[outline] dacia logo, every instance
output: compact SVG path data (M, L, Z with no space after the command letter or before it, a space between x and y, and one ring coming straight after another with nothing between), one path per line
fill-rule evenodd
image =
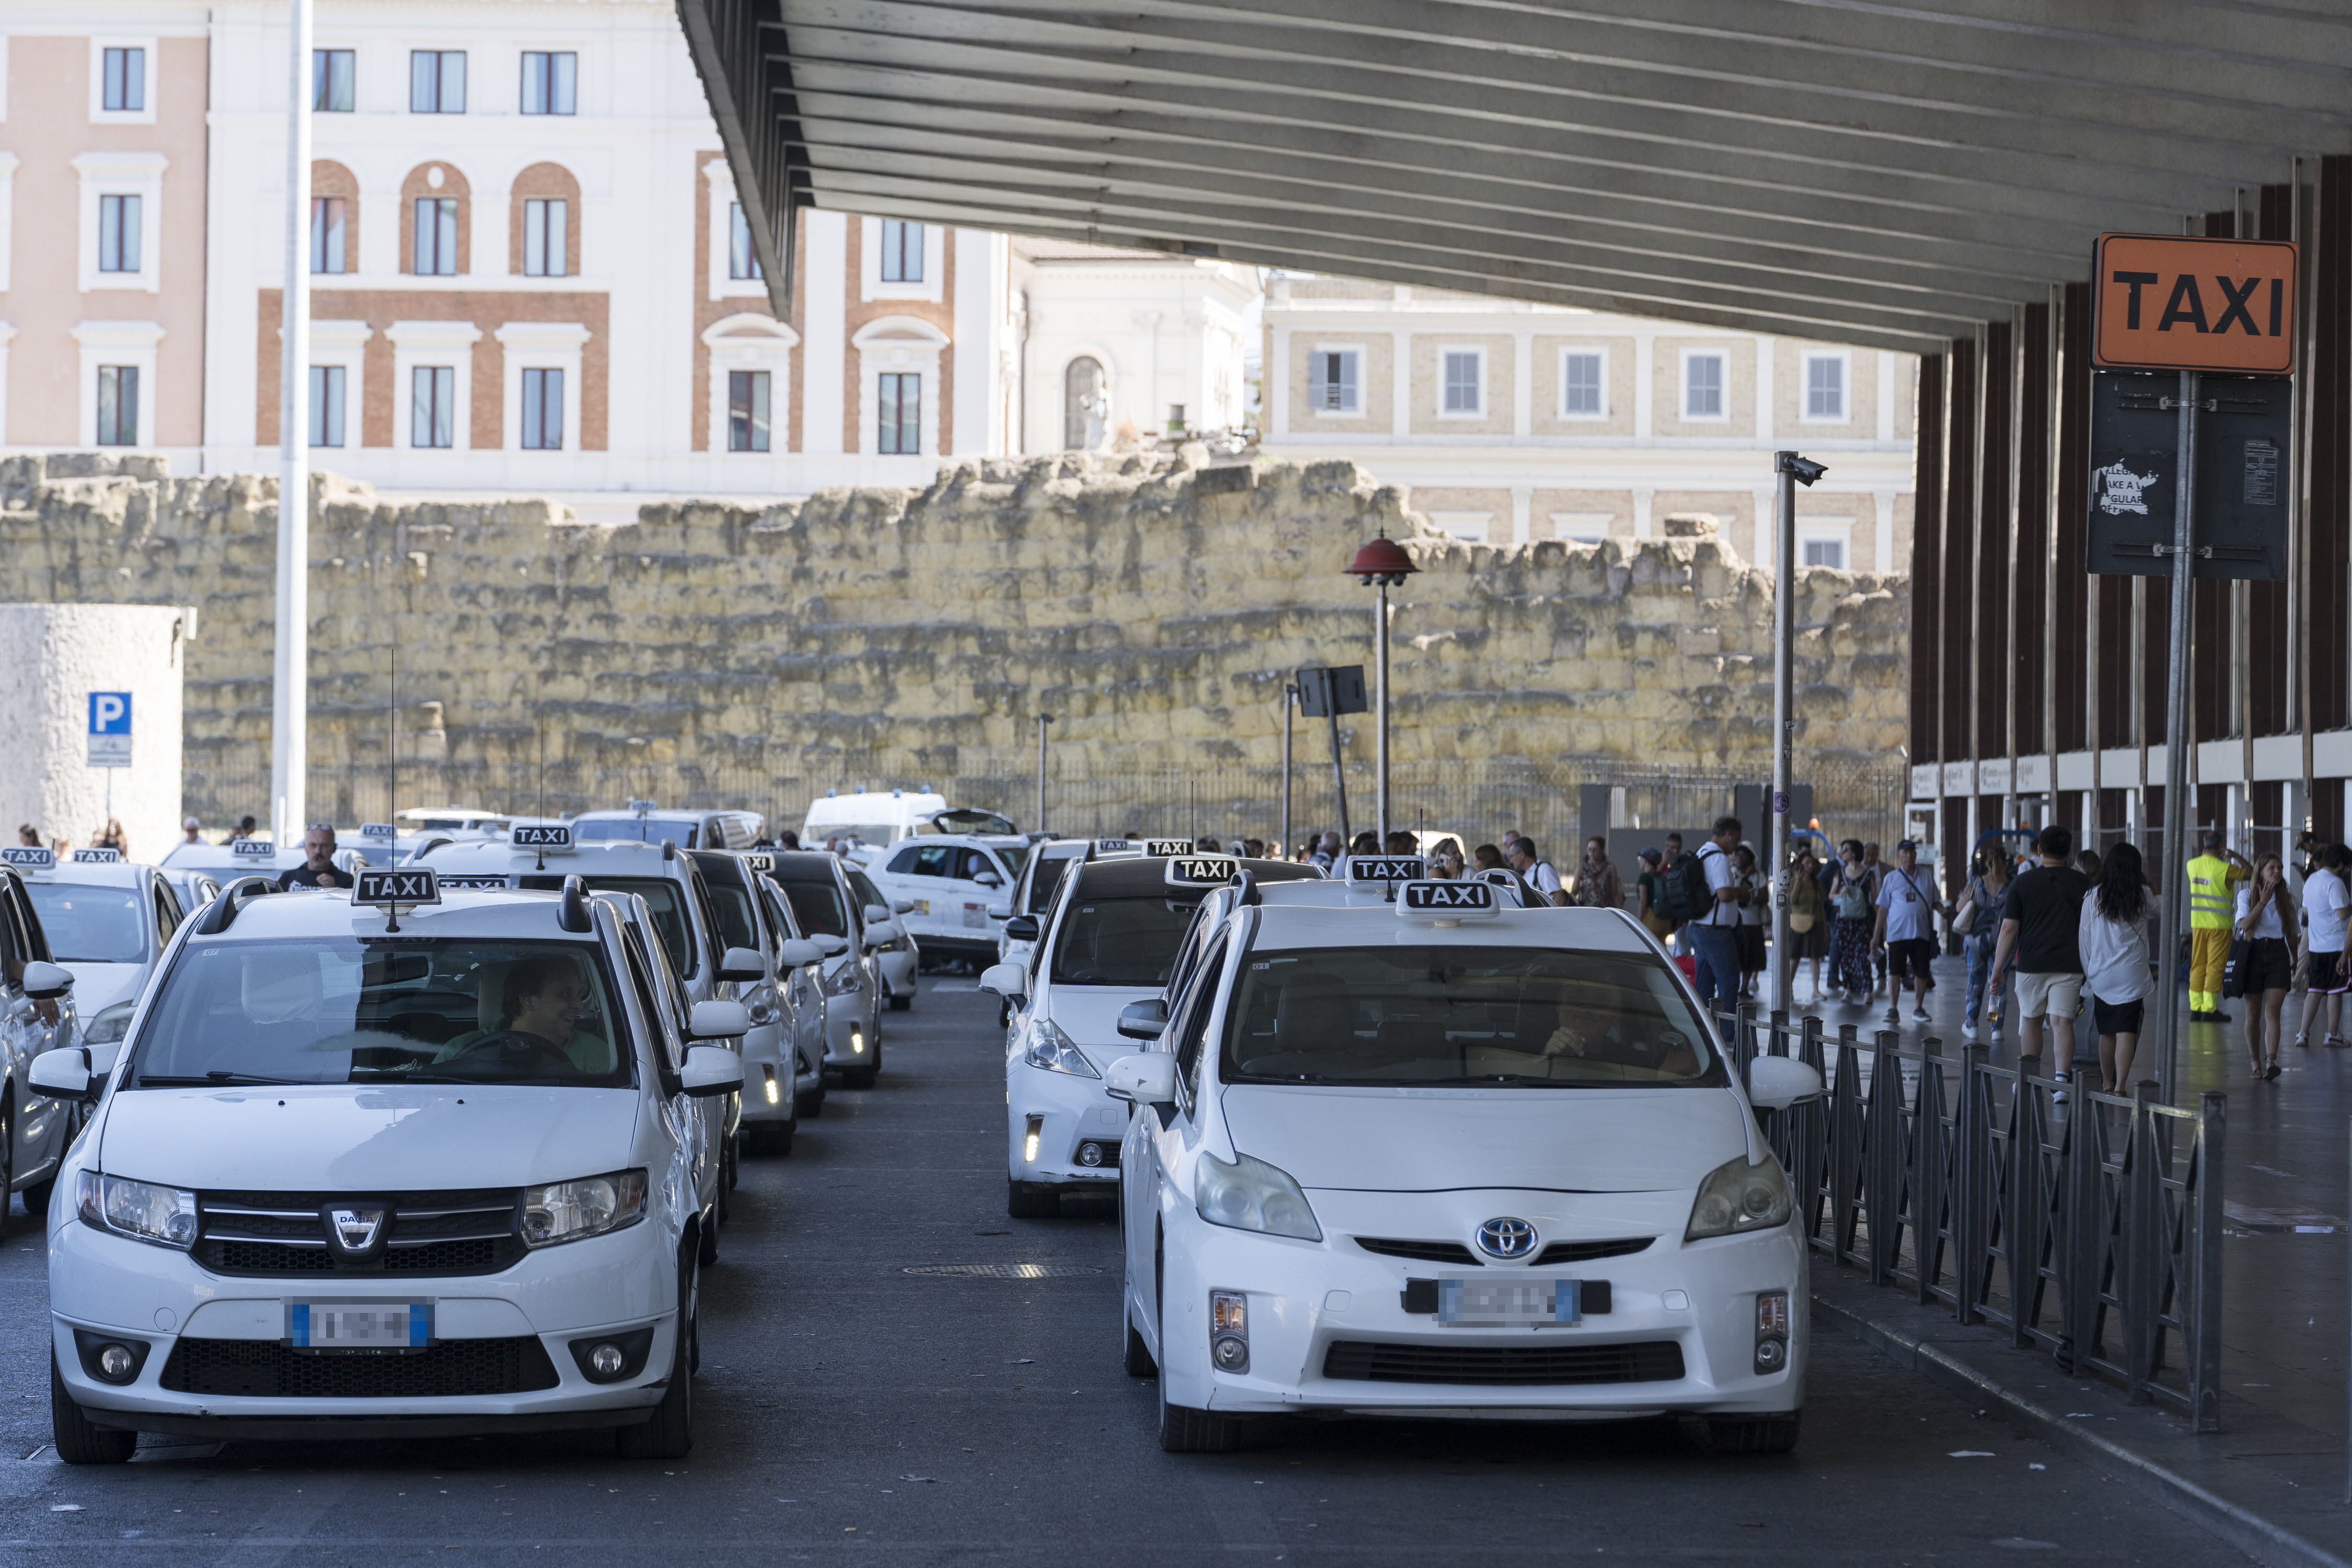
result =
M1420 881L1408 884L1403 890L1403 902L1407 909L1440 910L1484 910L1494 907L1494 894L1490 885L1473 881Z
M383 1206L357 1207L329 1206L323 1215L324 1228L331 1249L341 1258L364 1258L373 1252L383 1233L386 1212Z

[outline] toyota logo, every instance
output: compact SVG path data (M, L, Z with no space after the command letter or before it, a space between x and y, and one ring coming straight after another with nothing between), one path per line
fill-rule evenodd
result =
M1534 1251L1538 1239L1535 1227L1525 1220L1513 1217L1496 1217L1485 1222L1477 1231L1477 1243L1483 1251L1499 1259L1515 1260L1526 1258Z

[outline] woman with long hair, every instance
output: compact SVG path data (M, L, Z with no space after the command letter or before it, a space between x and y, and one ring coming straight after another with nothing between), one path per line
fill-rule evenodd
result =
M2008 851L1997 842L1982 855L1963 897L1973 911L1962 944L1969 966L1962 1033L1965 1039L1976 1040L1980 1017L1989 1020L1992 1036L1999 1037L2002 988L1990 985L1990 968L2002 916L2002 908L2012 876Z
M2104 856L2100 879L2082 902L2078 942L2098 1038L2103 1093L2126 1093L2137 1038L2144 1024L2145 1001L2153 988L2146 924L2149 903L2141 853L2128 842L2116 845Z
M1789 921L1792 953L1788 971L1792 992L1796 964L1810 960L1811 966L1811 994L1816 1003L1822 1000L1822 961L1830 955L1830 932L1827 916L1827 899L1822 884L1821 869L1809 841L1800 840L1792 855L1790 878L1790 898Z
M2248 943L2241 966L2242 994L2246 1004L2247 1043L2253 1072L2258 1079L2275 1079L2281 1072L2277 1058L2281 1035L2281 1009L2295 967L2293 937L2296 928L2293 897L2286 886L2282 858L2273 854L2261 857L2251 882L2241 885L2237 892L2235 932Z
M1869 942L1874 921L1870 878L1860 840L1847 839L1842 845L1835 882L1829 891L1832 916L1832 981L1849 1005L1862 1005L1874 990Z

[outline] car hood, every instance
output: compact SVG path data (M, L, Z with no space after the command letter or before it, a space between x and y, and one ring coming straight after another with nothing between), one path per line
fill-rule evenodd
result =
M1127 1039L1117 1033L1117 1021L1122 1009L1137 1001L1156 998L1161 994L1160 987L1058 986L1050 993L1049 1018L1069 1037L1099 1071L1119 1058L1148 1050L1150 1042Z
M136 996L149 972L148 965L77 961L61 964L76 978L73 994L77 1011L82 1017L91 1017L107 1006Z
M1746 1111L1728 1089L1355 1089L1241 1085L1222 1090L1222 1109L1235 1149L1278 1166L1307 1188L1403 1192L1497 1188L1582 1192L1636 1192L1691 1189L1708 1172L1748 1149Z
M181 1186L264 1191L386 1192L516 1186L599 1173L632 1163L639 1094L635 1089L442 1085L341 1085L118 1090L108 1100L99 1153L101 1170Z

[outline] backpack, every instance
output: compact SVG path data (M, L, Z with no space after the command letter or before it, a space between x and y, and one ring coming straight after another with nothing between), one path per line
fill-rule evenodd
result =
M1836 911L1840 919L1858 920L1867 917L1870 908L1868 894L1859 881L1845 879L1835 897Z
M1662 872L1665 891L1665 912L1679 926L1707 912L1715 900L1707 886L1702 858L1706 850L1699 855L1685 855ZM1720 854L1720 850L1709 846L1713 852Z

